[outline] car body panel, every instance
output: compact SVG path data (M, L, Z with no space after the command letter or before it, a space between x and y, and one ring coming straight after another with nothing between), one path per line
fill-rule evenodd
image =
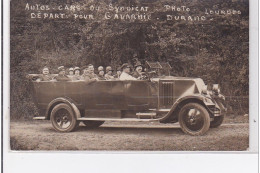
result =
M206 107L210 104L220 109L216 102L206 103L204 98L212 99L208 94L207 96L202 94L202 89L205 85L202 79L198 78L191 78L166 76L159 78L154 78L150 80L142 80L122 81L118 80L89 82L83 81L54 81L40 82L32 81L34 102L40 110L41 109L46 110L46 119L48 118L50 111L48 110L52 108L51 104L55 104L58 98L69 99L68 103L72 103L82 114L81 117L88 116L86 117L117 118L138 118L134 114L143 112L148 114L152 111L156 112L160 112L160 110L170 110L157 117L158 120L166 120L183 100L191 99L195 99ZM129 116L129 114L133 114L133 116Z

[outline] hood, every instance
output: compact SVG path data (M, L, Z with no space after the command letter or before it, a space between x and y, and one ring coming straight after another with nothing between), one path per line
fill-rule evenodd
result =
M166 80L181 81L193 81L195 84L199 92L200 93L201 93L205 85L204 81L200 78L184 77L178 77L170 76L166 76L164 77L156 78L152 78L151 81L159 81L159 80L161 81Z

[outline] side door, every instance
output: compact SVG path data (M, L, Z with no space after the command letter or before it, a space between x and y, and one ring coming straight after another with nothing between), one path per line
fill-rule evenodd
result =
M83 98L82 100L83 92L83 88L84 82L80 81L63 81L65 82L60 81L58 82L62 84L60 85L64 85L64 97L67 97L72 99L75 103L77 107L81 108L83 104Z
M135 81L124 81L125 93L127 109L130 110L144 110L149 109L150 96L150 92L149 81L143 80L137 80Z
M126 105L125 104L125 97L124 90L125 90L123 81L98 81L85 85L84 93L84 97L87 109L94 109L103 110L107 109L114 110L121 110L125 109Z

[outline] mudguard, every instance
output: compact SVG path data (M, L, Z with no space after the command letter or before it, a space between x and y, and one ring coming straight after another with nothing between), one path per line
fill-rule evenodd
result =
M202 105L210 112L211 112L207 106L215 106L215 103L212 102L212 103L205 102L205 98L208 98L204 96L199 94L195 94L193 95L188 95L180 98L174 103L170 109L170 110L166 115L162 117L159 121L163 123L167 122L167 120L173 116L174 116L173 114L176 109L184 104L192 102L194 102L198 103Z
M57 104L61 103L65 103L69 105L72 109L77 119L81 117L81 116L80 112L75 103L73 100L67 97L61 97L57 98L51 101L48 105L45 115L45 119L48 120L50 119L50 115L52 110Z

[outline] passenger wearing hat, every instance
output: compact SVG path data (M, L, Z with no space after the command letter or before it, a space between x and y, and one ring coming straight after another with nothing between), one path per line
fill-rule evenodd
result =
M122 74L121 74L119 79L122 80L136 80L138 79L134 77L129 74L130 72L130 66L126 63L125 63L121 66L122 72Z
M99 66L98 69L98 73L100 71L104 71L104 70L103 66Z
M71 79L65 74L65 70L64 66L59 66L61 67L58 67L59 74L54 78L58 81L71 81Z
M82 69L83 73L80 78L80 80L86 80L84 79L88 77L86 77L87 75L87 66L84 66L80 69Z
M134 68L133 77L137 78L141 78L143 73L142 71L143 69L142 65L139 60L135 65Z
M122 68L117 68L116 74L113 76L118 79L119 79L121 74L122 73L120 69Z
M39 82L40 81L49 81L53 79L53 77L49 72L49 68L45 66L42 70L42 74L39 75L37 80L35 80Z
M72 79L73 81L80 80L81 79L80 72L80 68L79 67L75 67L74 70L74 75Z
M104 72L103 68L102 66L99 67L102 67L102 68L98 68L98 75L97 75L99 80L106 80L104 76Z
M106 69L105 79L108 80L114 79L114 76L112 74L113 71L111 66L107 66Z
M73 68L69 68L69 73L68 77L71 79L73 79L74 75L74 69Z
M89 65L83 68L83 74L81 76L81 80L88 81L94 81L98 80L98 76L94 73L94 66L91 64L89 64Z

